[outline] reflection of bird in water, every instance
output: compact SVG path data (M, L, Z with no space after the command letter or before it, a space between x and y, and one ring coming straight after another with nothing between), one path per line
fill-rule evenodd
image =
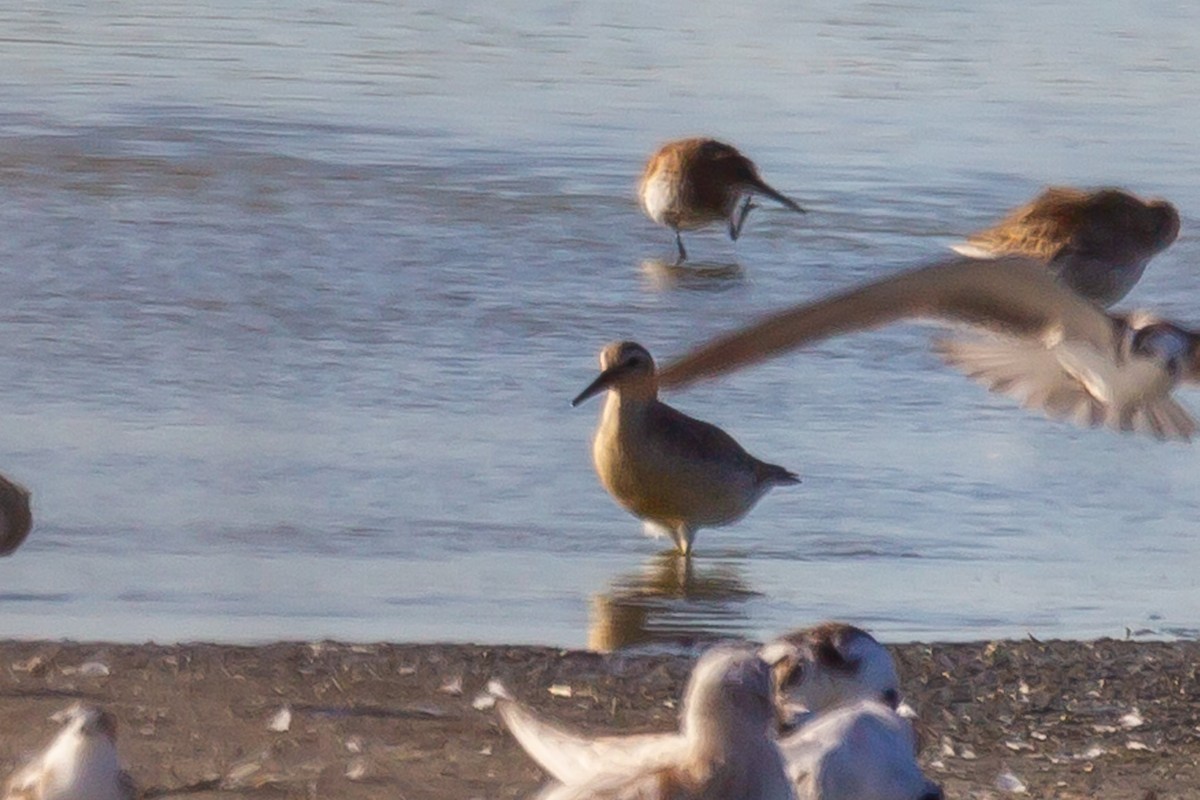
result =
M744 276L744 270L737 264L705 264L695 263L685 266L659 259L647 259L641 262L641 270L653 288L660 291L664 291L676 288L707 291L721 291L738 286Z
M808 719L815 712L864 700L882 702L892 709L899 708L901 701L900 683L893 659L887 649L866 631L847 623L828 622L788 633L765 644L759 655L772 666L776 691L776 706L786 728Z
M804 209L765 183L760 177L754 164L730 145L706 138L691 138L668 142L652 155L645 168L639 184L639 197L643 210L655 223L671 228L675 233L680 264L688 258L679 231L698 229L718 222L727 222L730 238L737 241L749 212L756 207L752 202L753 194L762 194L799 213L804 213Z
M787 762L789 775L795 783L797 800L943 800L942 789L924 775L916 761L916 740L911 724L888 706L869 699L847 705L839 706L816 716L797 730L779 741L779 748Z
M30 493L23 487L0 475L0 557L12 554L24 541L32 527L32 517L30 505Z
M694 666L683 700L679 733L647 739L647 746L634 752L624 747L609 751L603 739L591 741L589 748L558 751L554 746L559 735L578 736L543 723L534 731L519 733L525 709L510 699L500 697L496 705L504 722L539 764L549 755L558 758L550 772L563 783L541 794L542 800L695 800L725 798L744 800L791 800L793 793L777 746L771 733L771 680L769 667L749 649L718 647L705 652Z
M589 649L601 652L610 652L621 648L652 643L689 647L701 642L735 636L746 625L741 605L757 594L745 585L739 572L731 565L710 565L694 566L691 559L675 552L654 556L642 571L615 580L608 593L593 595L590 612L588 638Z
M964 255L977 258L994 258L1006 255L1020 255L1043 261L1062 282L1094 302L1107 306L1123 298L1139 280L1148 262L1177 238L1181 220L1174 206L1165 200L1144 201L1119 189L1105 189L1089 192L1067 187L1051 187L1027 204L1016 209L994 226L969 236L965 242L952 248Z
M135 795L131 777L120 768L116 745L116 719L108 712L89 705L76 704L54 716L55 721L66 723L64 728L45 750L10 778L4 800L129 800Z
M729 524L743 517L772 486L799 483L797 476L785 468L762 461L750 455L735 440L718 427L683 414L658 400L655 364L647 350L634 342L618 342L607 345L600 353L601 374L571 402L573 406L606 389L608 394L593 444L594 463L602 484L624 508L671 536L680 552L689 555L697 528Z
M665 388L683 386L702 377L722 374L813 342L910 318L929 318L942 323L966 323L982 334L978 339L943 339L936 346L944 359L994 391L1004 393L1051 416L1084 425L1145 432L1161 439L1189 439L1196 427L1193 417L1170 396L1177 383L1200 381L1200 335L1142 312L1112 316L1049 276L1043 264L1024 258L1006 258L989 262L959 258L883 278L823 299L794 307L701 346L658 372L658 384Z

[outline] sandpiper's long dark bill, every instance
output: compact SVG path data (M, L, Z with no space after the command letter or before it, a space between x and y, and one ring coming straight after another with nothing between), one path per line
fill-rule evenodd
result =
M918 318L973 326L982 336L974 340L944 339L935 345L945 360L995 391L1008 394L1056 419L1069 419L1081 425L1146 432L1160 439L1189 439L1197 427L1191 415L1170 396L1178 383L1200 381L1200 335L1144 312L1114 317L1052 278L1039 261L1010 257L991 261L959 258L896 274L776 314L697 348L660 371L657 384L668 389L734 370L832 336L878 327L901 319Z
M784 467L764 462L748 454L734 439L718 427L683 414L658 400L655 364L647 349L634 342L615 342L603 348L600 357L601 374L573 400L573 406L604 390L609 392L593 442L593 461L602 485L623 507L648 523L655 531L668 533L681 553L690 554L697 528L727 525L743 517L766 491L776 485L799 483L798 477Z
M749 212L754 208L753 195L762 194L798 213L805 213L805 209L767 184L759 175L755 164L730 145L709 138L688 138L667 143L652 155L645 168L639 184L639 199L646 214L656 223L671 228L675 233L680 263L688 258L679 232L703 227L726 221L731 239L738 240Z
M1016 209L996 225L972 235L954 249L964 255L977 258L992 258L1008 255L1025 256L1042 261L1063 283L1094 301L1108 307L1123 298L1139 280L1150 260L1176 240L1181 225L1177 208L1163 199L1144 200L1120 189L1110 188L1088 191L1067 187L1050 187L1027 204Z

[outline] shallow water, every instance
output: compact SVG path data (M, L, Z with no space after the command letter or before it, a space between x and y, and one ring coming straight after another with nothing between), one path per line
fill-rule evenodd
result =
M1157 259L1129 300L1195 321L1200 105L1200 9L1161 4L1089 10L970 5L758 3L747 9L671 2L634 10L525 2L424 7L348 0L284 16L275 4L139 2L0 10L0 253L7 301L0 310L3 471L34 490L37 527L23 549L0 565L0 634L135 640L332 638L554 643L766 634L832 616L859 622L888 640L1195 634L1200 625L1196 450L1058 425L1023 412L939 367L920 328L900 327L835 342L670 398L681 409L724 426L756 454L800 471L804 484L770 493L741 525L702 532L690 575L601 491L587 449L599 402L572 411L566 402L593 377L603 342L633 337L663 357L767 310L928 258L1050 183L1120 186L1173 199L1185 218L1179 243ZM631 189L646 154L665 138L699 132L727 138L755 157L768 181L812 210L802 218L773 207L755 212L736 247L716 231L688 236L694 270L671 269L672 237L640 216Z

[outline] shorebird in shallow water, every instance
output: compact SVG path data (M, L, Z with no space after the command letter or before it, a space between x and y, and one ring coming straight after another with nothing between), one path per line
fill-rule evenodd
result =
M1043 261L1061 281L1084 296L1104 306L1109 306L1123 298L1140 279L1148 262L1177 238L1181 220L1174 206L1165 200L1144 201L1122 190L1109 188L1089 192L1067 187L1050 187L1028 204L1013 211L995 226L969 236L965 242L952 248L963 255L979 258L993 258L1006 255L1021 255Z
M768 642L760 651L760 657L772 666L775 690L775 703L782 729L791 728L828 709L865 700L882 702L892 709L900 708L901 696L899 680L893 659L887 649L866 631L852 625L838 622L828 622L791 632Z
M1146 432L1160 439L1190 439L1197 426L1191 415L1170 396L1180 382L1200 382L1200 335L1141 311L1119 316L1108 314L1049 275L1041 262L1010 257L987 262L960 258L893 275L829 297L786 310L695 349L658 373L660 387L679 387L706 376L715 376L823 339L910 318L928 318L944 323L966 323L985 336L971 340L940 340L936 346L943 359L994 391L1007 394L1055 418L1073 420L1076 424Z
M30 493L23 487L0 475L0 556L10 555L23 543L32 527L32 517L30 505Z
M798 477L787 469L755 459L720 428L688 416L659 401L654 360L643 346L629 341L608 344L600 353L601 374L571 402L573 407L607 388L608 394L593 444L594 465L604 488L625 508L648 523L655 532L667 531L681 553L690 554L697 528L729 524L743 517L766 491L775 485L799 483Z
M771 733L771 679L769 667L749 649L716 647L702 655L693 669L682 705L680 732L674 735L645 737L648 746L634 752L622 747L609 751L601 740L593 740L586 750L574 750L548 770L563 783L539 796L545 800L716 800L727 797L742 800L792 800L793 793L779 750ZM497 707L511 730L514 726L509 717L515 705L511 700L500 699ZM518 739L539 764L545 763L537 754L538 739ZM556 733L566 733L544 724L537 734L549 737L551 746Z
M787 764L789 775L795 783L797 800L943 800L942 789L923 774L915 759L916 739L911 724L888 706L870 699L849 705L840 706L823 713L779 741L779 747Z
M688 259L679 231L696 229L720 222L727 222L730 238L737 241L748 214L755 206L752 201L753 194L762 194L799 213L806 213L803 208L765 183L758 174L755 164L731 146L708 138L688 138L667 143L652 155L645 168L639 184L639 197L643 210L654 222L671 228L675 233L680 263Z
M54 716L55 721L65 722L64 728L44 751L10 778L4 800L130 800L135 796L131 777L120 768L116 746L116 719L108 712L90 705L76 704Z

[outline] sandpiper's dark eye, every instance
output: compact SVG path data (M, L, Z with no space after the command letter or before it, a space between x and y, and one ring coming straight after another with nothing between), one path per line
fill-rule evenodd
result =
M884 703L893 709L899 708L900 703L900 695L898 691L894 689L890 689L883 692L882 696Z

